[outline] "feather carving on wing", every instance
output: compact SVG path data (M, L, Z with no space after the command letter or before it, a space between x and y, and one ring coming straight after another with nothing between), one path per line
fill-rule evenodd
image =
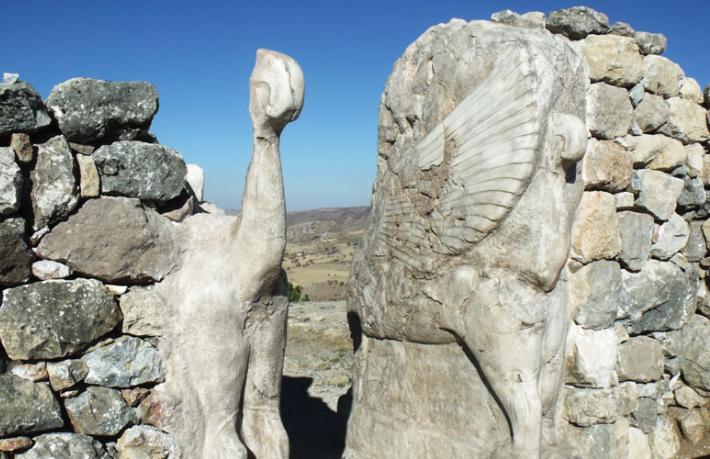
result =
M542 108L536 94L538 81L527 52L522 48L499 59L491 72L451 113L425 136L404 159L416 162L416 173L400 175L402 194L386 197L377 241L396 258L415 269L423 269L427 252L461 254L488 235L505 219L526 189L537 165L541 136Z

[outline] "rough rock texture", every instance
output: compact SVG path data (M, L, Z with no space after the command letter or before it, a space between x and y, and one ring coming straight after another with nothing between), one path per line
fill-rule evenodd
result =
M24 82L16 82L12 83L0 82L0 138L17 132L26 133L33 133L52 124L41 97L37 93L32 86Z
M572 363L569 374L566 381L575 385L597 388L609 388L618 382L617 375L615 369L617 358L617 337L613 330L609 329L598 331L577 329L569 334L573 344L569 358Z
M10 147L14 152L19 162L26 164L31 163L34 157L34 150L30 140L30 136L28 134L20 133L14 133L11 137Z
M618 258L627 270L632 271L638 271L642 269L650 255L654 230L654 221L653 217L647 214L626 211L619 213L619 229L622 245Z
M702 107L694 102L678 97L672 97L667 101L669 109L669 115L667 123L660 128L659 132L680 140L685 143L704 142L710 135L708 130L707 111Z
M617 372L620 380L625 381L629 381L648 382L660 379L664 370L664 356L660 344L655 340L651 338L642 336L631 338L619 345Z
M99 344L87 352L81 359L88 369L84 381L89 384L121 388L125 388L142 384L160 382L163 377L158 351L147 342L139 338L128 336L123 336L115 340L110 340Z
M20 194L22 183L22 178L20 169L15 160L15 154L9 147L0 147L0 216L10 214L14 212L19 208L20 200Z
M671 459L675 457L680 448L680 440L676 432L673 422L665 416L659 416L652 430L649 435L653 459Z
M668 105L662 97L651 94L646 94L641 102L635 107L634 114L635 121L640 129L645 133L655 132L657 130L667 122L670 114L670 110Z
M579 205L575 224L572 235L571 257L583 263L588 263L595 260L615 257L620 252L622 245L619 229L619 221L616 212L616 204L614 198L611 194L603 192L585 192Z
M45 143L37 146L37 160L35 166L30 175L32 185L31 194L34 217L33 227L39 229L47 225L51 225L68 216L78 203L78 192L76 180L74 173L74 159L65 138L61 136L56 136Z
M633 170L633 160L631 155L618 143L611 141L599 141L591 139L583 161L582 176L586 189L597 189L612 192L623 191L629 186Z
M617 315L618 299L621 292L621 271L618 263L604 260L600 260L585 266L575 273L569 275L570 292L570 304L575 322L583 328L607 328L615 321Z
M684 181L659 171L651 170L638 170L633 174L631 187L638 195L635 202L636 205L652 213L657 219L665 221L674 213L677 201L684 187Z
M93 157L79 154L75 157L79 168L80 176L80 193L82 197L87 198L96 197L99 195L101 186L100 178Z
M638 46L641 53L645 55L652 54L658 55L663 53L667 46L667 40L664 34L644 32L639 31L634 33L633 36Z
M545 15L541 12L531 12L520 14L514 12L510 10L504 10L492 14L491 19L492 21L517 27L530 28L544 28L546 23Z
M14 455L16 459L110 459L111 457L99 442L86 435L70 433L53 433L37 436L34 440L34 446L26 452Z
M666 260L672 257L687 245L690 231L687 223L682 217L677 214L672 214L668 221L662 224L659 229L657 234L656 241L653 245L651 251L651 255L655 258Z
M152 201L165 202L178 196L185 185L186 166L179 153L175 150L159 145L136 141L119 141L99 148L92 156L101 177L101 191L106 194L113 195L120 195Z
M710 334L710 319L697 314L694 314L690 319L688 326L683 329L682 336L683 341L682 358L683 379L693 388L699 389L706 392L710 392L710 353L708 350L707 341Z
M163 279L175 266L175 249L174 230L169 222L151 209L144 207L139 200L119 197L104 197L88 201L73 215L66 221L56 226L51 233L44 237L36 250L43 257L63 262L72 267L75 271L110 282L123 282L132 283Z
M634 114L633 109L626 90L603 83L595 83L590 86L587 96L587 126L593 135L602 139L611 139L626 135L631 127Z
M111 82L86 78L73 78L54 87L47 101L47 106L52 110L62 132L71 142L90 143L101 140L134 138L140 133L147 130L153 117L158 109L158 94L154 86L144 82Z
M643 57L639 53L639 49L634 39L615 35L591 35L582 41L580 47L586 62L590 79L595 82L600 81L622 87L631 87L638 83L644 75Z
M165 326L165 315L169 308L166 302L166 299L161 291L153 287L134 287L120 297L120 306L123 316L122 328L124 333L139 336L159 336L163 335Z
M32 274L39 279L42 280L61 279L69 277L72 273L72 269L63 264L48 260L40 260L32 264Z
M68 389L74 386L78 383L84 380L88 372L88 367L82 360L65 360L58 362L51 362L47 364L47 370L51 387L56 391Z
M24 236L26 223L22 218L10 218L0 222L0 286L8 286L17 285L27 281L31 272L31 266L34 259L34 256L26 241Z
M666 97L672 97L678 95L680 90L680 82L684 76L681 68L676 64L664 57L653 55L649 55L644 58L644 75L642 82L647 91Z
M76 432L89 435L104 436L116 436L128 425L137 422L136 414L125 402L119 391L103 387L88 387L85 391L74 397L65 399L64 405L70 420Z
M566 295L566 281L557 282L569 250L572 209L576 208L584 184L572 171L586 149L584 64L564 40L557 41L549 34L496 24L456 21L431 28L410 46L394 67L383 96L379 124L379 168L374 188L372 220L353 262L349 291L349 312L357 349L355 357L352 412L349 420L344 458L376 457L386 451L387 457L488 457L495 452L501 457L536 457L541 455L543 410L553 417L561 388L562 347L568 324ZM589 261L618 253L620 242L617 228L609 243L577 245L577 255ZM574 33L584 25L571 23L570 11L552 14L547 27ZM615 199L610 193L590 192L590 199L610 203L601 213L616 221ZM621 90L631 126L632 109L625 89ZM476 360L490 385L488 390L471 361ZM496 168L488 169L477 157L495 159ZM526 165L536 154L545 168ZM537 254L519 264L519 253ZM502 177L524 178L527 187ZM548 126L544 133L535 127L539 122ZM543 333L549 338L544 350L541 346ZM534 141L523 140L532 131ZM560 161L566 164L568 183ZM506 413L494 401L498 396ZM480 141L464 143L469 136Z
M604 14L587 7L578 6L570 8L553 11L548 15L546 27L552 32L561 34L573 39L580 39L585 37L590 34L605 34L609 29L609 24L608 17Z
M589 426L602 423L611 423L618 417L630 414L638 404L638 397L636 391L636 386L632 383L623 383L618 386L607 389L580 389L568 387L565 396L565 416L568 421L579 426Z
M40 432L63 427L64 423L59 404L49 388L44 384L31 382L8 373L0 374L0 430L0 437L13 436L30 433Z
M623 142L631 151L633 158L634 165L638 167L646 166L651 169L668 171L682 165L687 160L687 152L680 141L661 135L643 135L639 136L624 137Z
M179 457L174 443L170 436L163 432L150 426L135 426L126 430L117 441L117 449L120 459L176 459Z
M11 359L45 359L58 358L74 354L84 349L98 338L112 330L120 322L120 312L114 300L99 281L86 279L79 279L67 281L61 280L41 282L7 289L3 293L3 302L0 308L0 340Z

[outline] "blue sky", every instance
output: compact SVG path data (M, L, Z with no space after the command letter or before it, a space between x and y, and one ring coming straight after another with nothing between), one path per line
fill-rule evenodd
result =
M225 208L238 208L251 149L251 129L248 113L248 80L257 47L271 48L292 55L301 63L306 79L306 103L300 119L285 130L281 140L288 210L368 204L375 171L377 111L381 93L394 61L427 27L453 18L488 19L493 12L506 8L521 12L536 10L546 12L580 3L573 1L455 1L451 0L399 1L246 1L26 0L2 3L4 46L0 70L18 72L46 98L54 85L73 77L82 76L113 80L147 80L157 85L160 95L160 110L152 126L162 143L179 149L188 162L200 164L206 171L206 198ZM704 86L710 81L710 61L707 37L710 4L709 0L661 1L588 1L584 3L608 14L611 21L624 20L639 30L662 32L670 39L667 55Z

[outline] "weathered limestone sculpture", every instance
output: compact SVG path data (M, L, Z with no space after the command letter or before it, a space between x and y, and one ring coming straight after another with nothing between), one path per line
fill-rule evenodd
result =
M349 288L349 315L353 327L362 329L354 374L353 408L349 422L345 458L476 457L525 458L540 457L544 442L552 446L563 379L564 345L569 321L567 287L563 269L569 253L571 227L583 187L576 174L589 137L585 124L585 71L578 55L564 42L543 29L524 29L481 21L454 21L433 27L408 48L390 75L380 110L378 173L372 201L372 221L354 261Z
M281 269L286 233L285 207L278 138L286 125L297 118L303 105L304 83L301 69L292 58L272 51L259 50L250 82L250 113L253 124L254 150L246 181L241 213L238 218L206 214L195 215L185 221L181 244L183 248L179 267L159 287L174 312L165 342L166 384L156 390L164 424L160 427L174 435L184 458L247 458L247 449L257 458L288 458L288 439L280 418L279 403L288 304L285 275Z

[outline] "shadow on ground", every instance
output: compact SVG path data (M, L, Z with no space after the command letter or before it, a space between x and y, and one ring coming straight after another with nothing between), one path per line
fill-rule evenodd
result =
M290 440L290 459L340 459L344 448L347 418L349 413L349 404L350 392L342 397L338 404L338 413L333 412L321 399L312 397L307 392L313 381L313 378L284 376L282 382L281 407L282 419Z

